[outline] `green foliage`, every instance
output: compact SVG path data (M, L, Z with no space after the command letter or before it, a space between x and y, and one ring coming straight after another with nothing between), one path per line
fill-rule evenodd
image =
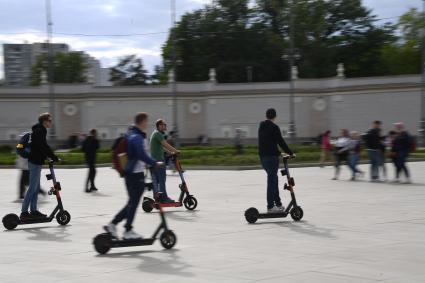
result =
M363 5L361 0L336 0L332 1L320 0L297 0L291 10L288 0L257 0L253 6L249 6L245 0L231 1L216 1L216 5L207 5L203 8L184 14L162 49L164 62L169 62L172 58L172 38L176 39L176 57L183 62L177 69L177 80L182 81L202 81L208 79L208 69L216 68L218 82L247 82L247 67L253 68L253 82L268 81L280 81L289 78L288 63L280 58L288 52L290 15L294 16L295 43L300 59L297 63L300 77L307 78L331 77L336 74L337 63L344 63L347 77L354 77L384 75L394 75L418 72L417 34L421 26L421 14L414 9L401 17L399 25L388 24L378 25L374 14ZM157 68L156 76L158 82L164 83L170 67L170 63ZM402 31L403 44L400 43L400 34L397 28Z
M243 154L237 156L235 150L232 146L193 146L181 148L182 152L180 160L184 166L194 165L201 166L239 166L260 165L257 148L258 147L251 145L244 146ZM320 155L320 148L316 146L310 146L292 145L291 147L297 154L297 158L291 161L291 163L318 163ZM84 155L80 150L76 149L66 153L57 153L62 160L63 165L85 165ZM109 148L102 148L97 155L97 164L111 164L111 153ZM0 152L0 165L11 165L15 164L16 154L9 152ZM425 149L418 149L415 153L411 154L410 159L425 159ZM362 160L368 160L366 151L362 151Z
M401 31L404 42L410 43L417 47L419 47L421 40L421 36L423 33L422 29L425 28L424 15L415 8L411 8L407 13L403 14L400 18L398 25Z
M110 81L115 85L127 86L130 85L145 85L148 83L149 77L146 70L144 68L142 59L134 55L129 55L120 59L117 65L111 68L110 71L111 76Z
M0 145L0 153L11 153L13 149L13 147L8 145Z
M86 82L85 72L88 67L87 63L84 57L78 52L71 52L67 53L55 53L53 60L53 81L56 83L81 83ZM41 54L37 59L37 61L32 68L32 85L40 85L42 78L42 73L48 74L48 67L49 63L47 54Z

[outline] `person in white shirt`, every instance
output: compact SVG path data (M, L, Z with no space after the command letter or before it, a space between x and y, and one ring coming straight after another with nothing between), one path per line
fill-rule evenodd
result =
M348 164L349 148L351 141L349 133L350 132L346 129L341 129L340 134L340 135L336 141L335 146L335 174L333 179L331 180L338 180L340 172L340 167L344 161L347 165Z

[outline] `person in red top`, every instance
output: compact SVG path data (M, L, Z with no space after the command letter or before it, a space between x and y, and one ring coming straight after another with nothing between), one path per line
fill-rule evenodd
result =
M320 141L321 150L320 163L320 167L323 167L324 162L329 159L331 162L332 160L332 156L331 149L332 151L332 146L330 142L330 136L331 132L332 131L328 130L321 136Z

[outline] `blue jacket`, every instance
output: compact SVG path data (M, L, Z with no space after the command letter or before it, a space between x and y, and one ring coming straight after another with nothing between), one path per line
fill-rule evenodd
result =
M145 151L145 144L146 134L142 132L136 127L132 126L127 133L126 137L127 139L127 148L128 162L125 169L126 174L132 173L137 161L142 161L149 165L153 166L156 164L156 160L152 159Z

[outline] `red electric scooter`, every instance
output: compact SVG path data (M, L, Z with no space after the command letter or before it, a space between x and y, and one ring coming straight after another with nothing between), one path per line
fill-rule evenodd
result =
M161 207L180 207L184 205L187 210L193 210L197 207L198 203L197 199L192 195L189 192L184 176L184 172L182 168L181 164L176 155L171 155L170 161L175 165L175 169L178 173L181 179L181 183L179 187L181 191L179 196L178 201L173 202L169 203L161 203ZM142 207L145 212L151 212L154 208L159 210L159 196L154 194L154 199L148 197L144 197ZM152 171L150 171L151 175L152 177Z

